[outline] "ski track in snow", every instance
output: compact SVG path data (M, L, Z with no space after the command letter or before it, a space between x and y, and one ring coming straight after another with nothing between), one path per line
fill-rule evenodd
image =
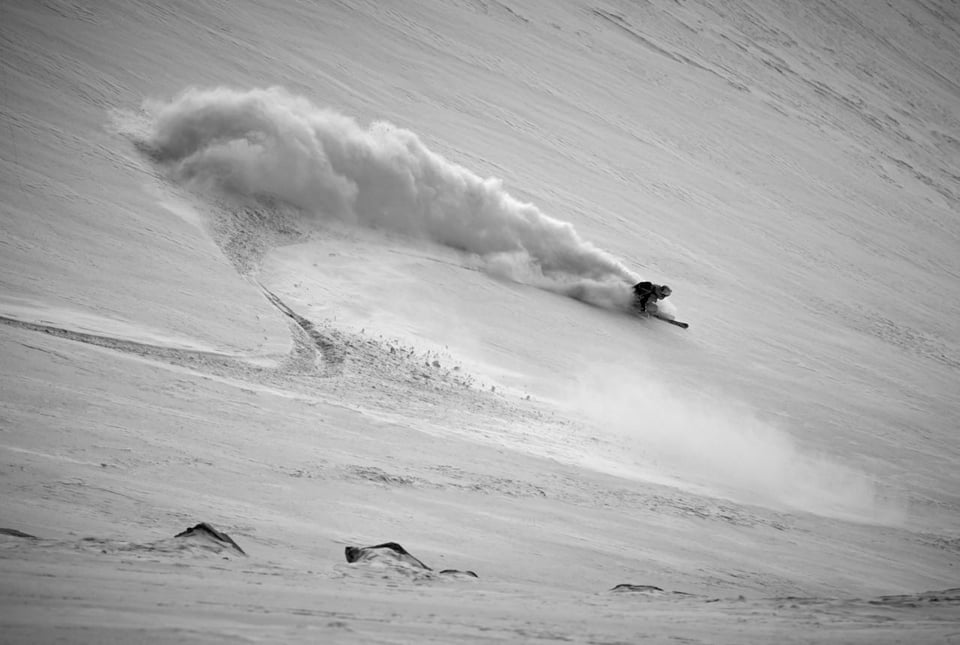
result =
M263 358L247 359L209 352L172 348L71 330L61 327L0 316L1 324L101 347L225 378L309 394L335 396L345 401L391 411L396 411L392 396L400 395L420 413L432 410L431 416L441 415L452 404L460 408L492 410L503 405L505 415L511 418L523 418L519 406L511 406L495 395L476 389L473 377L441 364L437 354L423 353L395 342L369 338L341 331L332 326L315 324L294 312L265 288L264 296L294 322L290 325L292 349L288 356L271 358L278 365L271 367L262 365Z

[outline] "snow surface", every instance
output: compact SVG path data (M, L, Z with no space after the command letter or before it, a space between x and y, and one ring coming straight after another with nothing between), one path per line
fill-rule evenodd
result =
M960 10L949 0L771 2L710 0L221 2L10 0L0 5L0 186L0 529L0 630L2 642L639 642L952 642L960 631L960 218ZM630 283L644 278L673 286L665 312L692 325L688 330L629 315ZM433 568L476 571L477 579L343 558L344 548L393 541ZM247 554L171 539L201 521L229 534Z

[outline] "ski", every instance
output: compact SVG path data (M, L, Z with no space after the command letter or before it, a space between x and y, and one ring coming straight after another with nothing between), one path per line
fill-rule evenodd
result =
M649 317L655 318L684 329L689 328L689 324L685 322L680 321L652 312L641 312L637 310L633 310L635 315L642 318Z
M687 329L689 327L689 323L679 321L656 314L650 314L655 318L679 327L683 329Z

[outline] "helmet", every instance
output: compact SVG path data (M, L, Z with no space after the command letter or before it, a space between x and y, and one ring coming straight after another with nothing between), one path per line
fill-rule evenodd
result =
M657 296L660 298L665 298L671 295L672 291L670 287L666 285L660 285L657 289Z

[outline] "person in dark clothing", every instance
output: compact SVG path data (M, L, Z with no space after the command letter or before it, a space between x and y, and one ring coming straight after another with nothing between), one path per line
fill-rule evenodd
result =
M645 314L649 305L654 305L653 310L656 311L656 302L671 295L672 291L670 287L666 285L659 285L646 281L637 283L632 287L635 295L634 302L634 306L641 312Z

